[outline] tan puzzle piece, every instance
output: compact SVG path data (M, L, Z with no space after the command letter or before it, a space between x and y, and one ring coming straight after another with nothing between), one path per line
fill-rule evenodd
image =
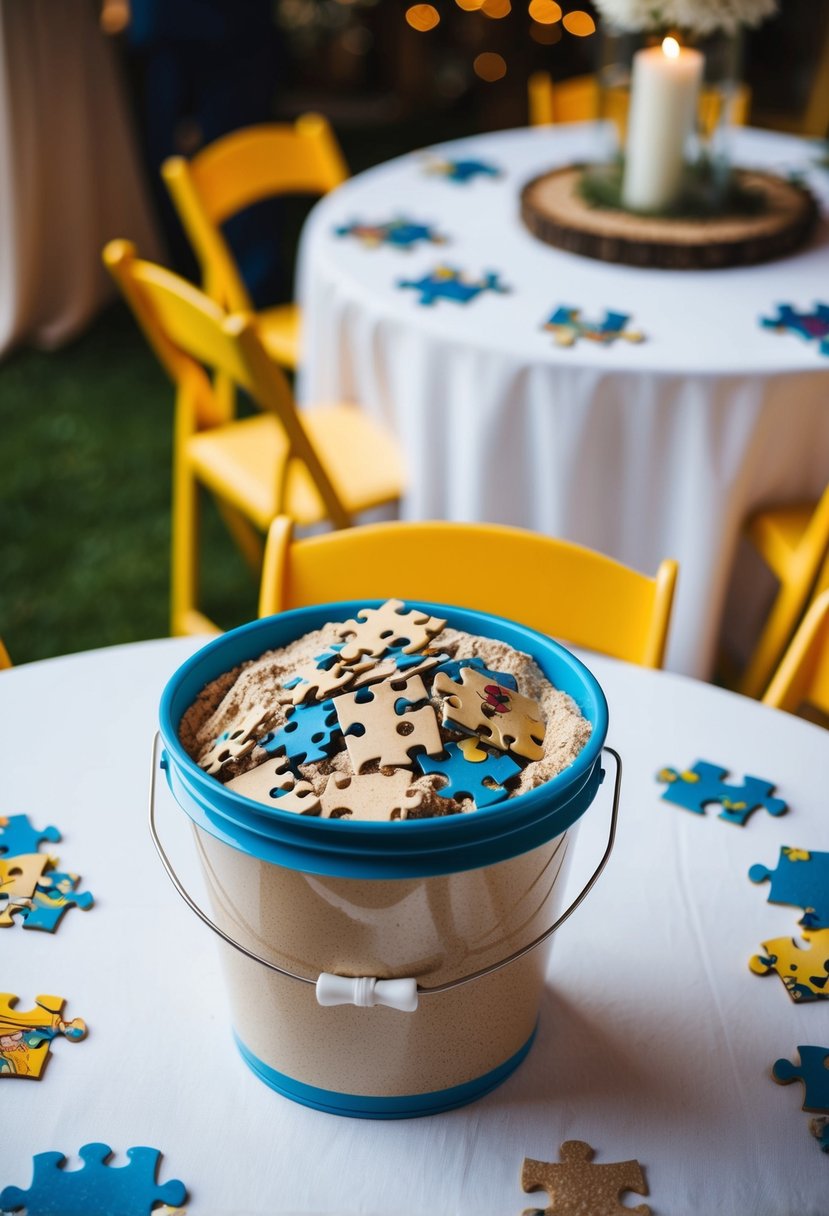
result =
M0 860L0 894L29 900L34 894L36 887L48 865L56 860L45 854L25 854Z
M348 638L339 654L339 661L351 664L360 660L363 655L382 656L389 647L403 643L404 653L413 653L424 648L432 637L441 632L447 622L416 609L406 611L403 601L391 599L378 608L362 608L357 614L357 618L337 625L336 630L338 638Z
M431 669L447 657L443 655L426 656L421 663L408 669L404 672L399 670L394 658L382 659L371 666L361 675L354 679L352 688L356 689L391 678L408 678L412 676L422 674Z
M321 807L320 797L316 794L312 785L306 781L297 781L292 787L278 797L270 800L270 804L274 809L289 811L306 815L319 815Z
M417 809L422 801L422 792L409 788L413 779L412 774L402 771L397 771L389 775L378 773L351 776L343 773L332 773L322 795L322 817L382 821L408 818L408 812Z
M492 677L470 667L461 668L459 682L452 680L445 672L439 672L434 680L433 691L445 697L442 720L445 726L464 728L481 736L483 742L532 760L538 760L544 757L543 741L546 730L538 703L530 698L495 683ZM493 703L493 695L485 690L497 689L496 703L506 707L506 712L498 712Z
M244 773L233 778L225 784L225 788L250 799L273 807L274 799L270 792L275 789L287 790L293 787L296 780L286 757L269 758L269 759Z
M526 1158L523 1163L521 1181L524 1192L546 1190L551 1204L543 1210L545 1216L620 1216L633 1213L643 1216L650 1216L651 1208L643 1204L632 1208L618 1202L620 1195L626 1190L647 1196L648 1189L640 1163L636 1160L597 1165L591 1162L595 1151L584 1141L566 1141L560 1148L561 1163L550 1163Z
M33 905L32 900L28 898L19 898L17 899L0 899L0 927L10 927L14 925L13 915L23 909L31 908Z
M229 760L242 758L253 750L264 722L269 718L271 711L261 706L255 706L234 728L227 738L217 740L199 762L200 766L209 774L216 774Z
M428 704L417 710L396 714L395 705L399 699L414 703L427 699L427 692L420 676L401 677L370 686L371 700L357 702L355 694L344 694L333 701L354 771L359 774L366 764L376 760L381 767L411 767L414 763L409 753L414 748L425 750L428 755L437 755L444 749L433 707ZM347 733L354 725L364 728L362 734Z
M374 659L370 657L359 662L352 664L337 662L327 669L318 668L313 660L297 669L293 674L306 682L284 690L278 699L283 703L300 704L308 700L318 701L326 699L352 685L356 685L355 676L359 673L371 671L375 665Z

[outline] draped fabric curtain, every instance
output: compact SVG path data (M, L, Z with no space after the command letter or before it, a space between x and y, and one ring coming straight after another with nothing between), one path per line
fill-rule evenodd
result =
M159 245L114 50L99 27L95 6L88 0L0 0L0 356L21 341L52 349L76 335L114 291L101 264L101 247L114 236L134 239L142 256L158 257Z

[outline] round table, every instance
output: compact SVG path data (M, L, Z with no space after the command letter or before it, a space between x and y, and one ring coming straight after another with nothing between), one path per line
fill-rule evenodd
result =
M667 667L690 675L709 675L740 529L748 513L761 503L816 498L829 478L829 360L814 343L760 326L783 302L807 310L826 297L829 256L825 221L809 247L788 258L756 267L704 272L644 271L570 255L535 240L519 221L521 186L548 168L590 158L599 138L593 123L488 134L408 155L357 176L316 205L303 234L298 289L304 310L304 357L298 392L303 403L352 398L398 434L408 463L410 482L403 508L406 517L484 520L526 527L588 545L652 575L663 556L679 559L681 570ZM823 202L829 199L829 174L815 168L817 146L788 136L743 129L735 132L735 162L782 172L802 170ZM601 323L607 310L628 315L647 340L604 344L582 339L570 348L558 347L544 325L559 306L580 309L584 321ZM419 281L441 264L452 266L480 283L490 271L507 291L485 290L465 304L444 297L424 306L419 290L398 284ZM353 224L378 225L400 218L432 227L445 244L371 245L339 231ZM474 160L499 171L458 182L430 171L435 160Z
M150 754L160 692L171 673L200 643L192 638L135 644L32 664L0 674L0 731L6 743L1 814L27 814L38 829L55 824L64 839L43 845L96 896L92 909L69 908L55 934L2 928L3 984L29 1010L40 993L63 995L66 1018L84 1018L90 1030L85 1042L56 1041L41 1081L0 1079L10 1103L0 1154L0 1186L29 1187L33 1154L59 1150L76 1167L79 1146L102 1141L118 1152L143 1144L163 1151L159 1180L182 1179L189 1189L191 1216L272 1216L275 1212L440 1214L465 1212L503 1216L547 1201L522 1194L519 1178L524 1156L554 1162L563 1140L585 1140L595 1148L597 1163L638 1159L646 1172L653 1213L785 1216L822 1216L826 1209L826 1160L810 1133L800 1085L777 1086L769 1074L777 1058L797 1059L797 1044L829 1045L829 1005L794 1005L776 976L753 976L747 964L764 941L797 932L798 909L766 903L767 887L752 885L746 871L758 861L773 869L781 844L827 850L825 774L829 771L829 732L705 684L595 656L583 656L607 692L611 743L625 759L619 831L614 855L595 889L555 938L536 1045L509 1081L473 1105L434 1117L387 1123L338 1118L290 1103L259 1082L236 1054L214 938L177 897L153 850L146 823ZM662 802L654 774L665 765L684 767L701 758L775 781L791 809L782 819L757 810L744 828ZM610 790L605 788L579 828L568 886L574 896L602 853L607 832ZM160 829L179 872L199 892L192 835L164 787L159 800Z

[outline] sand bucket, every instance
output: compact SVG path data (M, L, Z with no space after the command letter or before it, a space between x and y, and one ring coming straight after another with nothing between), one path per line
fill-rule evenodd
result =
M237 1046L246 1063L265 1083L293 1100L328 1112L360 1117L391 1118L430 1114L472 1101L503 1081L528 1053L535 1032L552 932L575 908L598 877L612 848L619 788L618 756L610 835L603 859L576 900L559 916L563 883L577 821L592 803L604 775L601 759L607 726L607 705L598 683L580 661L545 635L488 614L417 601L419 606L463 630L496 639L532 655L553 684L571 695L592 725L592 737L572 765L551 781L521 796L467 814L385 823L322 818L272 809L233 793L194 764L177 739L179 720L206 683L243 662L334 620L352 619L363 603L347 602L291 611L241 627L212 641L177 670L164 691L160 712L161 762L175 799L191 820L213 910L213 918L184 890L158 839L151 795L151 829L165 867L190 907L220 935Z

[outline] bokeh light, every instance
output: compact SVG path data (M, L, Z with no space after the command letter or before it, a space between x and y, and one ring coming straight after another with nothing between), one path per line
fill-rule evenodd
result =
M473 70L479 78L487 82L494 82L504 77L507 72L507 66L505 60L500 54L492 52L483 52L476 57L473 63Z
M529 7L529 15L533 21L543 24L553 24L561 20L562 16L562 9L560 5L553 0L531 0Z
M482 7L485 0L455 0L456 5L461 9L465 11L479 11Z
M407 23L418 32L425 32L437 26L440 20L440 16L436 8L430 4L415 4L408 8L405 15Z
M483 0L480 11L486 16L492 19L500 19L508 16L511 10L511 0Z
M594 33L596 28L594 20L587 12L580 10L575 10L565 15L563 19L564 28L572 35L580 37L585 37Z

